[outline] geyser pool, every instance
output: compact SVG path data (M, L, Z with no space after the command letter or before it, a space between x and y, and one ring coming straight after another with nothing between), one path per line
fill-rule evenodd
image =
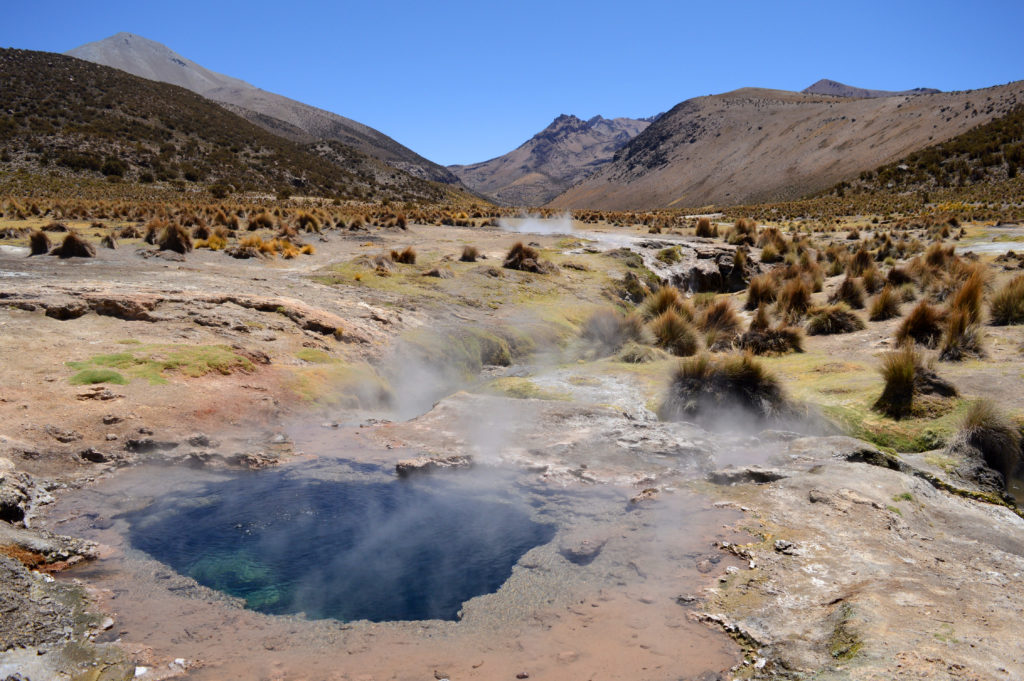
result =
M383 621L457 618L462 603L470 598L495 591L510 577L513 566L525 552L552 539L554 526L531 521L524 505L496 499L484 491L492 486L426 479L318 479L293 470L249 473L204 485L197 492L160 498L144 509L127 514L130 544L204 585L244 599L248 607L270 614L304 613L308 618Z

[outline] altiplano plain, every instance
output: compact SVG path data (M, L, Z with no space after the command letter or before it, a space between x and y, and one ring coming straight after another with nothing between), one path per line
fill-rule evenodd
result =
M367 125L218 74L152 40L123 32L62 54L0 48L0 681L510 679L725 680L1024 679L1024 230L1024 104L1021 81L969 91L865 89L823 79L802 92L750 88L693 98L641 118L563 115L511 152L478 163L436 164Z

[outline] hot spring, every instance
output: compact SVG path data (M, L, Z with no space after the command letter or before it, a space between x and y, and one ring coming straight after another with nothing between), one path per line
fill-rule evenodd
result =
M472 473L438 479L390 479L382 474L335 480L308 475L308 465L288 469L247 473L204 483L186 495L170 493L144 508L121 516L129 522L129 544L203 585L243 599L249 608L269 614L302 614L311 619L390 621L458 618L463 601L496 591L510 577L514 565L528 550L552 540L555 526L533 521L524 500L498 497L469 482Z

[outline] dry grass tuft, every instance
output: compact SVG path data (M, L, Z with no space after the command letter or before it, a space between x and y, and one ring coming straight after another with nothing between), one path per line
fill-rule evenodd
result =
M467 245L463 247L460 259L461 262L476 262L480 255L478 250L475 246Z
M73 231L69 231L66 235L61 244L50 252L51 255L55 255L63 259L75 257L95 257L96 254L94 246Z
M830 303L837 303L841 302L854 309L864 309L865 291L863 285L856 279L846 276L843 280L840 285L829 299Z
M896 332L896 340L899 345L911 341L933 349L938 343L942 335L942 323L944 316L943 312L922 299L905 317Z
M1024 275L1018 275L993 295L990 304L990 315L991 323L995 325L1009 325L1024 324Z
M667 395L658 411L658 416L663 420L680 420L710 415L721 416L723 412L736 407L762 418L778 417L790 409L779 382L758 360L748 353L715 360L704 354L682 361L672 377Z
M697 352L699 345L698 339L695 331L688 321L681 316L673 309L669 308L650 323L650 330L658 346L677 356L690 356Z
M1019 428L1003 415L992 401L980 400L972 404L965 416L955 437L955 442L961 442L977 449L981 453L986 465L1002 475L1004 484L1016 473L1020 466L1022 458L1021 435Z
M184 254L193 251L193 243L187 229L180 225L176 224L164 227L157 240L157 245L159 250L168 250Z
M844 303L815 307L810 310L807 325L807 334L812 335L825 335L850 333L864 329L866 325L862 319L858 316Z
M31 233L29 238L30 252L30 256L43 255L48 254L51 248L51 243L47 234L39 229Z
M892 286L887 285L882 290L871 302L868 312L870 321L883 321L897 317L900 313L900 297Z

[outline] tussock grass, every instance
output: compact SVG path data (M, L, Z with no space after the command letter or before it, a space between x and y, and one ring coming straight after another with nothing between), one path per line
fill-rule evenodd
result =
M415 249L410 246L400 251L391 251L391 257L392 261L401 264L415 264L417 256Z
M996 292L992 297L989 310L991 323L995 325L1011 325L1024 324L1024 275L1018 275Z
M43 255L48 254L51 248L51 243L47 234L40 230L36 230L31 233L29 238L30 252L30 256Z
M626 342L644 343L648 338L643 321L637 314L624 315L613 308L601 308L593 313L583 324L581 332L581 338L604 354L612 354L618 351Z
M838 303L833 305L821 306L810 309L808 314L807 331L808 335L826 335L850 333L863 330L866 326L863 320L858 316L844 303Z
M658 346L677 356L689 356L695 354L700 346L697 335L690 323L670 307L650 323L650 330Z
M883 356L880 371L885 382L883 393L874 404L874 409L894 418L899 418L910 413L913 403L916 373L921 364L921 357L912 345L908 344Z
M943 312L922 299L904 318L897 330L895 338L898 344L903 344L909 341L933 348L937 345L942 335L942 324L944 317Z
M806 280L801 277L797 277L786 281L783 285L776 302L778 314L789 319L797 319L803 316L810 307L812 294L811 287Z
M846 276L829 300L832 304L841 302L854 309L864 309L865 291L863 285L856 279Z
M677 288L667 285L660 288L646 298L640 307L640 312L644 319L650 320L660 316L667 311L672 310L688 321L693 321L695 314L692 306Z
M745 308L749 310L754 310L766 303L774 303L777 298L777 293L778 285L771 275L766 273L753 277L750 282L745 303Z
M695 232L695 236L706 238L714 238L719 236L719 232L717 224L713 223L708 217L700 217L697 221Z
M980 451L986 464L1003 476L1004 483L1018 471L1022 460L1021 434L1019 428L1003 415L991 400L980 400L973 403L965 415L953 442L964 443Z
M945 361L960 361L968 357L980 358L984 356L981 327L977 322L971 320L970 311L954 306L946 318L945 327L939 349L939 359Z
M680 420L705 416L719 417L725 410L740 409L762 418L778 416L789 410L788 404L779 380L749 353L716 359L704 354L683 360L671 377L668 392L658 411L658 416L663 420Z
M467 245L463 247L460 259L461 262L476 262L480 255L478 250L475 246Z
M723 298L715 301L708 305L701 311L697 324L701 330L707 333L714 332L719 335L734 335L739 330L741 323L740 317L733 307L730 299Z
M193 243L191 238L187 229L178 224L168 225L163 229L159 236L156 244L160 250L168 250L183 254L193 251Z
M894 318L900 315L900 297L892 286L887 285L871 302L868 311L870 321L882 321Z
M75 257L96 257L95 247L75 232L73 231L67 233L60 246L53 249L50 254L55 255L63 259Z

